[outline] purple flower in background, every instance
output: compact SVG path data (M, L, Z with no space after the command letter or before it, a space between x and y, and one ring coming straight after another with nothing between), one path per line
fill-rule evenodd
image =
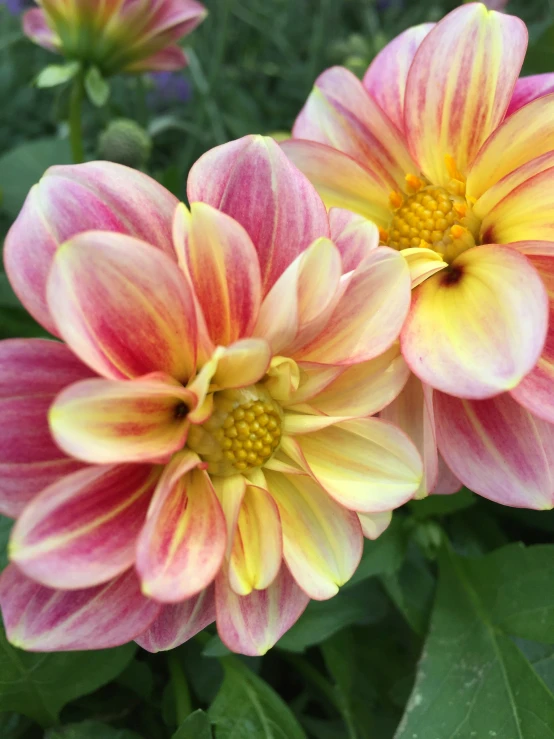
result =
M0 0L0 4L5 5L10 13L13 15L18 15L23 12L26 8L32 5L32 0Z
M188 79L179 72L173 72L162 71L149 74L153 84L148 96L149 107L157 109L163 109L174 103L182 103L186 102L191 98L192 88Z

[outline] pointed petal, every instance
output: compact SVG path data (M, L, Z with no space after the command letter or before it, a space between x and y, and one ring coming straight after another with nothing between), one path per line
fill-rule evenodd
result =
M189 285L176 265L165 255L147 244L125 235L102 232L89 232L71 239L56 254L48 281L48 303L61 334L74 352L98 373L111 378L135 377L157 371L163 371L185 382L195 371L197 332L194 303Z
M357 513L364 536L371 540L377 539L388 527L392 519L392 511L385 511L381 513L371 514L365 514Z
M427 23L409 28L391 41L376 56L364 75L363 86L401 132L404 128L404 103L406 83L409 70L415 55L421 43L435 24Z
M376 418L370 418L343 422L312 433L296 437L291 444L283 444L283 450L310 473L337 502L349 509L362 512L374 513L395 508L408 500L418 490L422 475L422 463L416 448L404 433L392 425Z
M404 431L416 447L423 461L423 476L420 486L415 495L416 498L424 497L432 491L437 483L438 469L438 457L433 405L433 390L428 386L423 384L414 374L410 375L402 391L390 405L382 410L380 417Z
M345 290L329 321L319 336L297 353L298 359L326 364L352 364L371 359L386 351L397 338L408 311L410 300L410 275L405 261L400 253L387 247L382 247L372 251L350 276Z
M355 75L344 67L334 67L325 71L318 77L307 101L296 120L293 129L294 138L315 141L332 147L350 156L374 172L389 190L403 189L405 185L405 175L409 172L417 172L418 168L408 152L403 136L368 93Z
M336 207L352 211L374 221L378 226L387 227L390 220L389 194L391 190L390 186L366 166L365 162L361 163L340 151L329 146L312 141L290 139L279 144L290 160L312 183L328 208Z
M224 477L213 476L212 481L213 487L221 506L226 522L227 540L226 557L229 557L232 549L234 533L236 529L239 514L243 499L246 492L247 480L241 474Z
M507 393L485 400L463 400L436 392L434 400L438 442L441 453L454 474L468 487L480 495L504 505L542 510L551 509L554 504L554 471L552 467L554 456L554 426L535 417L520 405Z
M532 101L550 93L554 92L554 73L546 73L529 76L519 78L516 82L510 103L507 110L506 117L511 115L518 110Z
M444 271L428 279L415 290L410 313L403 329L401 340L403 354L412 371L424 382L435 388L459 397L484 398L515 387L537 362L545 342L548 317L548 299L545 288L537 272L527 260L513 249L495 245L488 245L467 250L453 263L454 273Z
M51 51L58 51L60 43L56 33L50 28L44 11L38 8L34 8L24 12L22 20L22 24L25 35L35 43Z
M405 130L411 150L428 179L435 184L447 184L452 178L445 161L445 156L452 157L458 170L465 176L480 147L486 139L502 121L522 65L527 43L527 31L522 21L512 16L490 11L482 4L472 3L455 9L433 28L420 45L408 74L405 99Z
M401 253L407 263L410 272L412 289L432 275L446 268L449 265L443 261L440 254L426 247L422 248L417 247L415 248L402 249Z
M229 585L237 595L246 596L254 590L263 590L271 585L277 576L280 568L282 556L282 543L281 524L278 510L274 501L267 491L253 486L248 486L241 504L233 536L228 573Z
M505 176L534 159L551 151L554 147L554 94L550 94L532 102L516 112L494 131L481 148L469 171L466 190L468 197L478 199Z
M156 617L161 605L141 595L138 579L132 569L105 584L81 590L64 591L47 588L27 578L14 565L10 565L0 576L0 603L8 639L14 646L30 651L44 652L111 648L129 642L145 630Z
M177 71L185 68L188 64L188 60L184 51L178 45L171 45L145 58L133 62L125 66L121 71L139 73L137 72L170 71Z
M166 468L157 489L149 511L147 522L139 538L137 549L137 570L141 579L143 593L164 603L175 603L194 596L210 584L220 568L226 548L226 528L224 515L207 473L198 467L200 459L186 450L182 455L177 455Z
M379 246L379 232L377 226L371 221L351 211L338 208L330 208L329 217L332 240L339 250L342 258L342 272L346 273L356 268L370 252Z
M283 530L284 558L291 573L298 584L310 598L321 600L330 598L338 592L339 587L350 579L358 565L362 554L363 538L359 522L355 513L344 508L335 501L313 480L306 476L288 476L272 472L265 472L269 489L278 506Z
M190 639L216 620L215 605L215 594L213 584L197 595L180 603L162 606L160 613L147 630L140 634L135 640L142 648L152 653L174 649Z
M438 476L436 484L430 492L433 494L444 495L448 495L456 493L462 488L463 484L454 474L450 469L440 454L438 456Z
M173 213L178 203L177 199L154 180L139 171L110 162L90 162L86 164L50 167L38 184L32 188L18 217L9 232L5 242L4 261L11 285L27 310L49 331L56 334L57 330L46 302L46 283L52 260L57 248L76 234L90 230L103 230L124 233L143 240L173 256L171 228Z
M242 337L249 335L255 322L261 301L261 278L257 254L250 238L242 226L227 215L204 203L193 203L190 212L182 205L178 208L183 219L184 243L176 245L179 260L188 272L203 313L210 336L214 344L227 345Z
M259 656L265 654L292 625L297 621L309 602L308 596L298 587L285 565L282 565L278 576L266 590L254 591L246 596L238 596L230 587L222 574L216 580L216 605L218 633L224 644L234 652L250 656Z
M47 488L27 506L17 521L11 535L9 550L11 561L15 562L24 574L49 588L82 589L104 583L128 569L134 563L136 540L145 520L148 508L160 471L148 465L93 466L66 477Z
M191 404L191 394L176 381L169 377L155 374L137 380L119 381L96 379L82 381L70 386L57 397L50 410L49 417L51 432L57 444L70 455L84 461L100 464L131 462L159 461L183 447L186 439L189 422L186 416L187 409Z
M259 136L248 136L217 147L202 156L190 170L187 190L189 202L203 201L226 213L239 222L246 230L256 247L261 268L263 293L267 292L287 266L317 238L329 236L329 225L324 205L310 183L287 159L272 138Z
M0 341L0 416L2 420L0 427L0 513L13 517L19 515L27 502L40 492L43 488L64 476L81 468L82 464L66 456L53 441L48 425L48 410L57 393L67 385L92 375L91 371L84 365L61 343L40 339L14 340Z
M238 341L223 350L217 361L217 366L211 382L220 389L244 387L258 382L267 371L271 360L271 349L265 339L251 338Z

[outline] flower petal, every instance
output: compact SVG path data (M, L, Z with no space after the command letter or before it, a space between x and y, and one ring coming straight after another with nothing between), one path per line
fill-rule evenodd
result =
M189 422L186 416L187 409L191 404L191 394L176 381L167 376L153 374L136 380L128 381L115 381L98 379L86 380L71 385L58 396L50 410L49 416L51 432L57 444L70 455L84 461L100 464L127 462L163 461L167 456L180 449L185 444Z
M147 522L139 538L137 549L137 570L141 579L143 593L165 603L176 603L197 594L212 582L221 566L226 546L226 527L224 515L207 473L199 467L200 459L190 452L186 451L177 455L166 468L157 489L149 511Z
M310 183L289 161L271 137L247 136L241 139L219 146L204 154L190 170L187 189L189 202L203 201L231 216L245 228L258 252L264 295L269 290L287 266L317 238L329 236L328 218L323 203Z
M308 604L309 598L297 585L284 564L283 564L277 577L269 587L261 591L256 590L245 596L239 596L231 589L224 575L220 574L216 582L216 605L218 633L224 644L234 652L250 656L259 656L265 654L298 619Z
M165 372L184 382L195 372L196 358L197 328L194 302L189 284L178 268L168 257L147 244L125 235L102 232L89 232L72 238L56 253L48 281L48 300L50 309L62 336L77 355L100 374L116 379L135 377L156 371Z
M311 478L301 475L288 476L268 471L266 477L270 492L278 505L283 531L284 558L291 573L298 584L310 598L321 600L330 598L338 592L339 587L350 579L358 565L362 554L363 538L359 522L355 513L344 508L335 501Z
M50 588L75 589L87 588L109 581L134 564L136 540L145 520L147 511L160 471L148 465L93 466L66 477L47 488L26 507L12 531L9 548L10 558L29 577Z
M220 389L244 387L258 382L267 371L271 360L271 350L266 340L257 338L251 338L238 341L223 350L217 360L217 365L212 380L213 385Z
M163 606L158 616L148 628L135 639L139 646L152 653L174 649L190 639L203 629L215 621L215 595L214 586L211 585L197 595L186 600L181 603Z
M442 260L441 254L426 247L416 247L401 250L402 255L406 261L410 272L412 289L432 275L440 271L449 265Z
M411 151L429 180L435 184L447 185L453 177L444 157L452 157L458 170L464 176L483 142L502 121L523 61L527 44L527 31L522 21L512 16L490 11L482 4L474 3L455 9L433 28L420 45L408 74L405 98L405 129Z
M296 353L302 361L312 361L324 364L353 364L371 359L386 351L398 337L409 308L410 298L410 275L405 261L400 253L387 247L381 247L372 251L349 276L349 280L345 290L329 321L319 336Z
M434 400L438 442L441 453L456 476L467 486L478 494L504 505L542 510L551 509L554 504L554 470L551 463L554 458L554 426L535 417L506 393L487 400L463 400L435 392Z
M109 162L91 162L86 164L50 167L38 184L32 188L18 217L9 232L5 242L4 261L11 285L27 310L51 333L58 333L46 301L46 284L53 257L58 247L76 234L90 230L103 230L124 233L141 239L173 256L172 235L172 219L178 200L154 180L139 171Z
M41 585L23 575L15 565L10 565L0 576L0 603L8 639L14 646L30 651L44 652L111 648L129 642L145 630L156 617L161 605L141 595L138 579L131 569L106 584L81 590L54 590Z
M371 540L377 539L388 527L392 519L392 511L384 511L384 512L373 514L357 514L359 519L364 536Z
M328 208L336 207L350 210L374 221L378 226L387 227L391 217L389 201L390 186L362 163L334 148L312 141L296 139L284 141L279 145L291 161L312 183Z
M92 375L91 371L84 365L61 343L40 339L14 340L0 341L0 414L2 421L0 428L0 514L15 517L20 514L26 503L47 486L62 477L81 468L82 464L66 456L53 441L48 425L48 410L57 393L67 385Z
M436 484L430 492L433 494L444 495L448 495L456 493L462 488L463 484L454 474L450 469L440 454L438 456L438 476Z
M184 243L175 245L181 263L189 274L204 316L209 333L214 344L227 345L249 334L255 322L261 301L261 278L257 254L250 238L242 226L232 218L205 203L193 203L189 212L184 205L179 205L179 214L183 219Z
M401 132L404 128L404 103L406 83L409 70L417 50L422 42L434 25L430 23L425 23L408 29L395 38L382 49L373 60L366 72L363 79L363 86Z
M296 437L290 444L284 439L283 450L316 479L325 490L341 505L355 511L374 513L392 509L407 501L418 490L422 475L421 459L415 447L405 434L391 424L375 418L342 422L316 432Z
M351 211L338 208L330 208L329 217L332 240L339 250L342 258L342 272L346 273L356 268L363 259L372 251L379 246L379 232L377 226L371 221Z
M527 260L513 249L495 245L488 245L467 250L454 261L453 272L443 271L429 278L415 289L411 309L401 336L402 351L409 366L421 380L435 388L459 397L483 398L514 388L536 363L544 345L548 316L548 300L545 288L537 272Z
M129 72L168 71L177 71L185 68L188 64L188 59L184 51L178 45L171 45L145 58L134 61L127 65L120 71Z
M59 39L56 34L49 25L45 14L43 10L38 8L34 8L24 12L22 20L22 24L25 35L35 43L51 51L59 51Z
M506 117L511 115L522 107L526 105L530 102L554 91L554 73L546 73L529 76L519 78L516 82L510 103L507 110Z

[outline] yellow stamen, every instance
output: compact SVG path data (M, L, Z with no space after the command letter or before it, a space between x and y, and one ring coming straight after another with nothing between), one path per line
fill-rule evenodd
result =
M389 239L389 232L381 227L378 227L380 242L387 244Z
M420 178L416 175L412 174L407 174L405 178L409 192L418 192L421 188L425 186L425 181Z
M466 216L467 212L467 205L464 203L455 203L457 202L453 203L453 207L456 212L460 218L462 218Z
M456 163L454 159L451 155L447 154L444 157L445 164L449 175L453 180L457 180L463 183L465 179L458 169Z
M389 201L392 208L396 210L401 207L404 201L402 195L396 191L392 191L389 196Z
M456 239L460 239L469 233L467 229L460 225L456 224L451 227L450 232L451 236Z

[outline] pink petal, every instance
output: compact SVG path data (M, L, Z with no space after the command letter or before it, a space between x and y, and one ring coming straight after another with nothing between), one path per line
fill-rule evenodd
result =
M506 393L487 400L463 400L435 392L434 404L439 448L446 462L456 476L470 489L483 496L504 505L542 510L551 509L554 504L554 470L551 463L554 458L554 426L539 419L531 414Z
M440 454L438 456L438 476L436 484L430 492L433 494L444 495L449 495L457 492L463 487L462 483L454 474L450 469Z
M301 173L292 165L272 138L259 136L248 136L217 147L202 156L190 170L187 188L189 202L203 201L233 217L245 228L257 250L261 268L263 293L267 292L287 266L317 238L330 235L325 207L313 187Z
M234 652L250 656L259 656L265 654L298 619L305 609L309 601L308 596L298 587L285 565L282 565L279 575L267 589L253 592L246 596L239 596L232 591L222 573L216 581L216 605L218 633L225 645Z
M190 639L203 629L216 620L214 585L210 586L195 596L177 604L163 606L158 616L144 633L139 635L135 640L141 647L152 653L169 650L179 646Z
M14 646L30 651L44 652L111 648L129 642L148 628L161 609L159 604L141 595L139 581L132 569L106 584L81 590L64 591L47 588L25 577L14 565L10 565L0 576L0 603L8 639Z
M27 310L48 330L55 334L57 330L46 302L46 282L55 251L63 243L78 233L97 229L129 234L145 241L173 256L172 235L172 216L178 203L177 199L154 180L136 170L108 162L91 162L86 164L51 167L29 194L18 217L7 235L4 254L5 266L12 286Z
M363 259L372 251L379 246L379 232L377 226L371 221L348 210L337 208L331 208L329 215L332 241L338 248L342 258L342 272L346 273L356 268Z
M50 28L43 10L38 8L34 8L25 12L22 19L23 31L27 37L37 44L51 51L59 51L60 41L56 33Z
M137 538L142 528L160 471L148 465L123 465L113 467L95 466L68 476L47 488L29 503L16 523L10 538L10 558L29 577L50 588L80 589L99 585L119 575L133 565Z
M554 73L545 73L524 77L520 77L517 81L506 114L506 118L528 103L547 94L554 92Z
M447 185L453 176L444 157L452 157L455 165L462 175L466 175L468 169L484 141L502 121L522 65L527 43L527 31L522 21L512 16L488 11L484 4L472 3L455 9L434 27L420 45L410 69L406 85L404 127L412 153L419 163L426 177L435 184Z
M357 513L363 533L364 537L370 540L375 540L387 529L391 522L393 513L392 511L384 511L384 512L373 514L365 514Z
M370 65L363 78L363 85L370 94L401 132L404 128L404 102L406 83L409 70L415 55L421 43L435 24L427 23L409 28L391 41L379 52Z
M68 242L56 254L48 281L48 297L49 307L63 337L77 355L100 374L115 379L138 376L157 371L165 372L185 383L196 370L197 327L193 294L188 282L176 265L165 255L151 246L126 235L98 231L79 235Z
M141 579L143 592L149 596L165 603L176 603L196 595L213 581L222 563L226 546L226 527L224 515L207 473L199 467L200 461L197 456L185 450L181 455L177 455L167 467L157 489L149 511L147 522L139 538L137 549L137 570Z
M157 36L175 41L188 34L204 20L207 14L206 8L200 3L195 0L163 0L151 4L149 21L147 26L144 30L145 37L153 39ZM129 14L133 13L133 0L128 1Z
M138 60L125 65L122 71L129 72L168 71L177 71L185 68L188 64L188 60L184 51L178 45L171 45L143 59Z

